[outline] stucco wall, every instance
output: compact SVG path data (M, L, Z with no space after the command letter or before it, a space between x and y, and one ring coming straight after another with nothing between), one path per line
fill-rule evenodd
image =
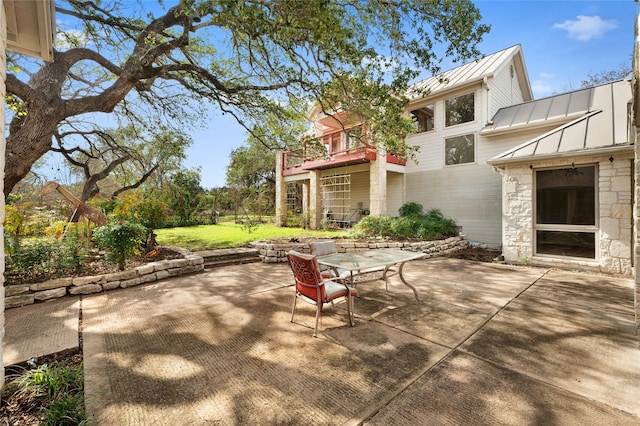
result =
M580 158L574 162L576 166L582 164L598 164L598 249L599 255L597 260L570 260L533 255L534 190L533 170L526 164L506 166L503 176L503 254L508 262L532 261L565 266L578 265L582 267L609 273L632 275L632 154L624 156L619 155L611 162L608 156ZM565 159L535 163L534 168L551 167L567 167L572 164Z

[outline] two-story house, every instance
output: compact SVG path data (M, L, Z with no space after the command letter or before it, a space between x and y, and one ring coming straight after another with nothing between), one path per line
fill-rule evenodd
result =
M276 222L284 225L288 212L296 209L295 200L303 205L297 207L312 228L318 228L322 219L342 227L357 222L363 214L396 216L403 203L413 201L421 203L425 209L439 208L445 216L455 219L468 239L497 247L501 244L501 178L486 164L487 160L514 145L486 140L480 133L494 113L503 107L531 100L532 93L520 46L514 46L419 82L414 87L428 96L414 96L406 112L415 120L416 132L406 144L418 146L417 162L407 161L365 144L356 144L352 132L367 132L358 123L344 124L339 117L324 116L319 109L312 112L310 118L314 124L312 134L322 140L327 154L320 157L293 158L287 153L279 153L277 160ZM302 192L302 198L294 195Z
M495 248L502 247L505 258L510 262L531 261L578 265L609 272L631 273L631 186L633 147L629 145L627 104L632 96L629 83L624 81L554 96L534 101L521 48L516 45L415 84L411 93L428 93L412 97L405 113L413 119L417 130L405 143L420 147L415 161L407 161L362 143L353 135L367 134L359 123L346 124L338 117L325 116L319 110L313 111L311 134L323 141L324 156L307 155L295 159L285 152L277 155L276 223L285 224L288 211L299 209L311 228L317 228L323 220L336 226L349 226L366 214L397 216L399 207L406 202L418 202L427 210L436 208L455 221L470 241ZM580 177L574 188L562 181L566 173Z

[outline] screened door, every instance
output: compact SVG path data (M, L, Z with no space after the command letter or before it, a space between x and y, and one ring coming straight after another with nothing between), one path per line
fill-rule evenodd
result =
M536 198L535 225L535 253L544 255L596 259L597 255L597 167L593 165L558 169L540 170L535 171Z

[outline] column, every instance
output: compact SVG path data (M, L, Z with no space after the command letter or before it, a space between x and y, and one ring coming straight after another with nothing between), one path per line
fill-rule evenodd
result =
M378 149L376 160L370 161L370 215L387 215L387 210L386 196L387 182L386 157L386 152L382 149Z
M308 217L310 229L319 229L322 213L321 175L319 170L310 170L309 191L308 198L309 202Z
M280 227L285 226L287 218L287 183L284 181L283 170L284 153L281 151L276 151L276 158L275 176L276 184L275 207L275 224Z

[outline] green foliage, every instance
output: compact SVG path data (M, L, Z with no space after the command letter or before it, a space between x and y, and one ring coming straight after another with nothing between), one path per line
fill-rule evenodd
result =
M388 216L369 216L362 219L351 231L352 235L358 237L365 237L376 236L394 238L416 238L424 240L433 240L445 238L458 235L458 230L454 221L450 219L446 219L439 210L434 209L429 211L426 215L412 214L396 218ZM416 206L413 206L407 210L412 210Z
M24 241L19 245L13 245L9 247L5 244L6 254L6 277L8 281L23 282L35 282L68 275L80 270L88 257L88 248L81 241L81 234L72 226L61 240L56 240L50 238Z
M414 215L422 215L423 213L423 207L421 204L414 202L410 202L402 205L399 210L399 214L402 218L403 217Z
M126 260L133 255L140 253L142 245L146 236L146 229L143 225L135 223L123 222L124 223L111 224L96 228L93 233L93 237L100 247L106 250L107 254L105 260L117 264L120 270L124 270L126 265Z
M405 137L412 129L411 120L401 114L408 100L403 94L421 71L437 75L445 58L461 62L482 55L477 47L489 26L481 23L481 13L471 0L366 2L346 2L327 0L249 2L196 0L174 2L161 8L154 2L137 1L135 11L118 0L90 1L56 1L60 37L68 43L56 52L56 61L37 68L18 55L8 57L7 97L14 97L13 110L8 119L18 118L24 126L12 127L7 138L7 153L21 145L29 155L7 164L5 190L8 194L39 157L51 148L52 133L65 140L84 139L78 150L66 143L71 158L83 150L92 155L94 128L80 122L88 113L110 111L117 115L113 121L133 123L147 141L150 135L163 135L168 125L174 130L209 121L204 112L210 103L268 144L273 144L272 135L285 142L291 136L283 132L259 133L264 117L275 117L278 129L285 129L291 104L319 104L326 111L352 111L369 131L367 138L371 143L384 145L391 151L406 152ZM143 161L145 153L135 149L130 162ZM63 111L49 106L64 101L69 105ZM100 150L114 167L112 152ZM298 119L306 113L306 108L295 108ZM19 114L21 104L29 106L24 117ZM55 84L45 84L49 75L56 75ZM105 60L94 62L98 55ZM31 72L14 72L21 68ZM36 99L49 99L44 104Z
M243 224L235 223L232 217L221 217L219 225L202 225L198 226L160 229L156 231L158 242L163 245L172 245L182 247L193 251L224 248L241 247L245 246L253 241L272 239L288 240L292 238L299 238L310 237L317 238L346 236L344 231L333 231L303 230L299 228L277 227L272 223L263 223L250 234L243 228Z
M165 204L145 196L140 192L122 194L115 199L114 203L114 207L112 211L112 216L119 220L123 220L133 223L139 223L148 228L153 229L162 227L167 219L167 213Z
M180 170L172 175L165 195L167 196L166 203L173 215L177 216L180 223L190 223L199 206L200 201L205 194L204 190L200 185L201 178L199 167L191 170Z
M3 395L4 400L10 395L20 394L31 399L46 398L49 402L48 406L43 410L41 424L46 425L81 425L86 424L86 416L84 406L84 379L82 363L76 368L60 366L50 366L43 364L34 369L21 372L15 375L6 385Z

